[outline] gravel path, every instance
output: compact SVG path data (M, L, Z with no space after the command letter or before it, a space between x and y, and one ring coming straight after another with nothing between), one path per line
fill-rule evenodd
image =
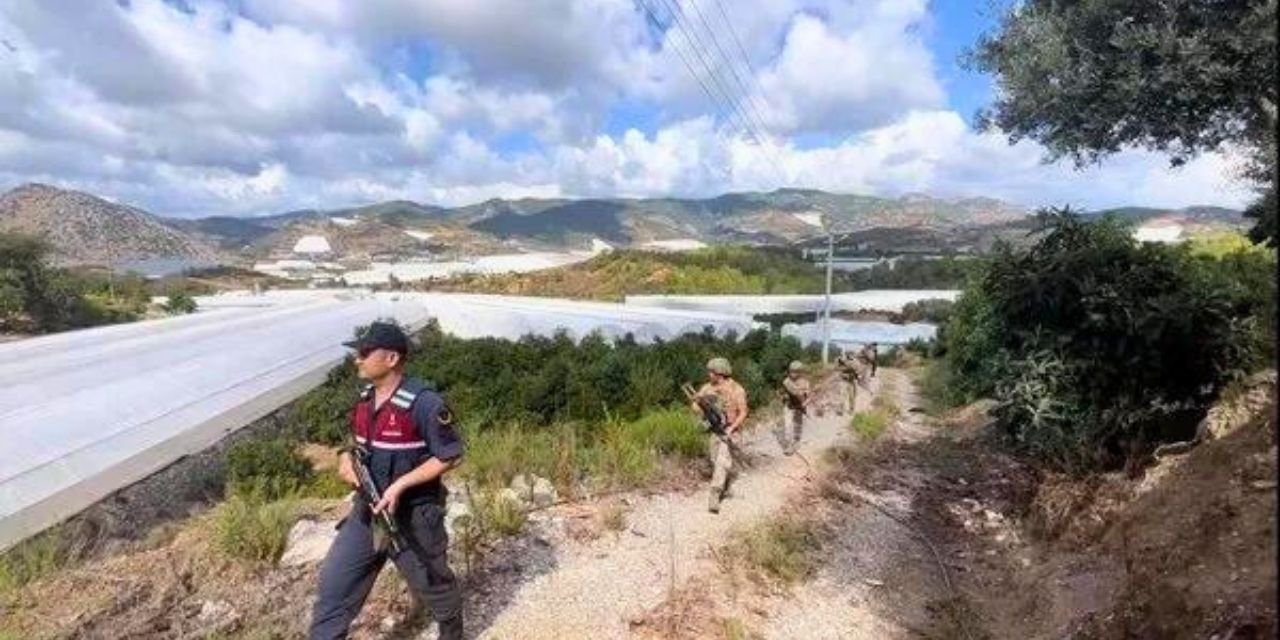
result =
M822 566L810 580L795 586L785 599L775 598L764 606L768 612L761 633L767 639L837 640L917 638L931 598L937 597L936 578L928 551L900 524L862 503L837 516L840 535L828 543ZM907 411L918 404L913 383L902 370L882 369L876 380L878 391L885 394L903 411L901 418L881 437L904 442L913 442L928 437L928 429L919 413ZM857 493L905 519L913 498L906 491L895 489ZM914 484L907 476L914 471L901 468L905 487Z
M806 458L816 464L821 451L849 438L848 419L829 414L824 417L811 419L805 430L799 456L783 457L773 432L774 417L756 426L743 443L755 461L750 469L741 470L718 514L708 513L706 493L700 489L689 494L669 493L636 499L628 516L627 529L617 536L608 535L583 545L567 540L552 542L553 568L519 586L508 605L479 633L478 638L511 639L591 638L599 639L628 637L631 622L662 601L689 578L715 571L708 550L720 545L731 532L761 520L778 509L812 476ZM858 394L859 409L870 401L866 392Z

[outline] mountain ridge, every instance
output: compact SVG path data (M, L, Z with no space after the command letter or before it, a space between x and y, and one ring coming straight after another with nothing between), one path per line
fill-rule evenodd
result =
M302 209L255 217L213 216L191 219L166 218L135 207L111 202L89 194L31 182L0 195L0 229L34 234L49 238L61 263L110 263L149 258L179 258L204 261L246 260L288 255L297 239L305 235L327 235L339 254L410 257L424 252L487 253L507 250L585 248L598 238L617 246L641 246L655 240L692 239L710 243L792 244L820 236L822 231L797 218L798 213L824 212L842 234L888 229L918 230L938 237L967 234L971 229L1022 224L1033 212L1027 208L986 196L945 198L913 193L893 198L792 188L727 193L707 198L496 198L452 208L401 199L333 209ZM1201 206L1173 209L1134 206L1105 211L1135 221L1171 216L1198 222L1242 223L1240 212L1219 207Z

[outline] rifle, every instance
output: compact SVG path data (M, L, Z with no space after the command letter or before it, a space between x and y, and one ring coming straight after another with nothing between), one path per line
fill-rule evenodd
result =
M731 454L745 464L747 457L731 439L726 431L727 419L717 401L709 396L698 394L690 384L683 383L681 389L688 399L697 405L703 417L702 423L707 431L714 435L729 447Z
M382 495L375 482L368 466L369 450L357 442L352 433L352 446L350 450L353 466L358 482L357 490L368 503L370 509L381 501ZM385 533L393 553L397 554L403 549L403 537L392 513L384 510L380 514L375 514L376 522Z

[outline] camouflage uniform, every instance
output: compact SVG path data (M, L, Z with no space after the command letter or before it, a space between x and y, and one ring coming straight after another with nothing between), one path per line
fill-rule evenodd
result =
M801 438L804 420L807 412L806 403L811 395L811 387L809 381L801 376L793 377L789 376L783 380L784 393L783 430L782 438L784 452L788 455L794 452Z
M708 440L709 455L714 469L709 489L709 510L716 512L720 501L727 489L733 469L732 449L718 434L710 434ZM704 384L697 392L697 396L714 396L725 417L726 425L732 424L748 413L748 406L745 389L733 379L726 377L717 382ZM723 437L736 441L739 436L735 433ZM724 371L731 373L726 362L722 362Z
M856 388L859 378L857 358L852 352L842 352L835 362L841 378L840 384L841 410L841 415L852 415L856 406Z

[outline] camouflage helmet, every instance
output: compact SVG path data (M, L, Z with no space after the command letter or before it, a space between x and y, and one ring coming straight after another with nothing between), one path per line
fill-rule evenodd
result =
M721 357L714 357L707 362L706 369L710 372L724 376L732 376L732 368L728 359Z
M788 367L788 371L795 372L803 372L805 368L802 362L797 360L791 362Z

